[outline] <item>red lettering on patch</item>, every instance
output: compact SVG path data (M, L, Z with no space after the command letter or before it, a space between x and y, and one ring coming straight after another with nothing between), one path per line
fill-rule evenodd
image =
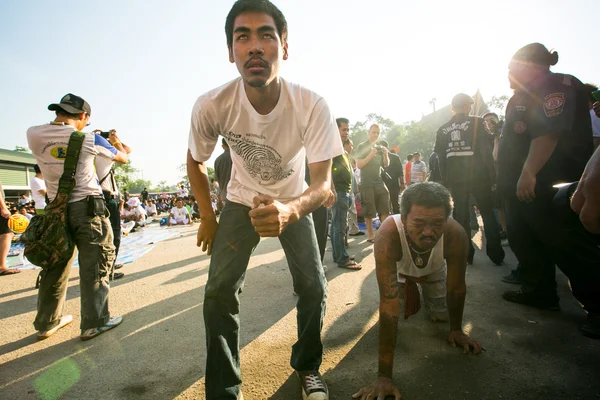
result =
M552 117L561 114L563 111L565 103L565 98L564 93L554 93L549 95L544 98L544 111L547 117Z

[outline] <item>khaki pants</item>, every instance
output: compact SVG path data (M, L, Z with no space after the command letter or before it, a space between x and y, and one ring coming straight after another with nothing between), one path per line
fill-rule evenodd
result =
M115 260L115 248L113 244L113 233L108 217L88 216L88 205L86 200L68 204L68 223L79 252L78 256L80 281L81 321L80 327L82 330L100 327L106 324L110 317L108 309L109 273ZM40 275L41 279L38 297L37 313L34 323L35 329L39 331L50 330L59 324L62 315L66 294L68 279L75 253L68 263L61 265L54 265L47 269L42 270Z

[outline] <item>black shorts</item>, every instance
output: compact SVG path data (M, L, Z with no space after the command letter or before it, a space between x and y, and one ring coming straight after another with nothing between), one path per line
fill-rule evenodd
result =
M8 219L4 218L5 217L0 216L0 234L5 234L12 233L8 226Z

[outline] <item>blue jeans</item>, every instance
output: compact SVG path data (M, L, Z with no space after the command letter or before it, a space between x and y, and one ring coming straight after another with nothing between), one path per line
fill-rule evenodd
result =
M239 351L239 331L240 327L239 312L239 295L242 290L249 259L260 239L254 228L248 215L250 208L240 204L227 201L221 215L213 246L203 305L207 348L206 377L205 383L207 400L226 399L236 399L240 390L241 378ZM290 226L278 237L285 253L293 280L294 291L298 294L297 310L298 340L292 347L291 366L298 371L318 370L321 364L323 347L320 336L325 312L327 285L321 261L312 218L309 214Z
M337 191L337 200L332 209L331 230L331 239L333 254L333 260L339 265L346 264L349 260L349 256L345 248L345 237L348 225L348 213L351 205L352 197L349 193L341 192Z

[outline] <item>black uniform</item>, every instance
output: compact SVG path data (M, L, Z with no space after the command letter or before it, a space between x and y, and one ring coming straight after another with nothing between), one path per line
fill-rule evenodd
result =
M400 182L404 183L404 176L402 163L398 155L392 152L388 153L390 163L388 167L384 169L383 180L389 192L392 214L399 214L399 204Z
M502 264L505 254L501 245L500 228L493 212L492 186L495 182L495 173L491 142L493 138L484 127L483 119L465 114L457 114L437 131L435 151L438 155L442 182L451 192L454 203L454 219L463 226L469 238L470 234L469 200L471 193L475 198L483 220L486 239L486 252L489 258L496 264ZM474 255L473 241L469 241L469 262L472 262Z
M523 283L522 289L532 303L542 306L555 306L558 301L555 278L555 264L569 277L574 296L591 312L600 313L600 291L596 288L600 282L600 248L595 242L593 237L583 227L575 214L562 212L553 205L553 198L557 190L553 187L556 183L578 181L593 151L591 123L587 99L582 83L575 77L562 74L548 73L529 84L527 90L517 92L508 103L498 159L499 176L497 184L505 200L509 243L520 263L519 277ZM558 143L548 161L536 176L535 199L530 203L520 202L516 196L517 184L530 148L531 140L549 134L558 135Z

